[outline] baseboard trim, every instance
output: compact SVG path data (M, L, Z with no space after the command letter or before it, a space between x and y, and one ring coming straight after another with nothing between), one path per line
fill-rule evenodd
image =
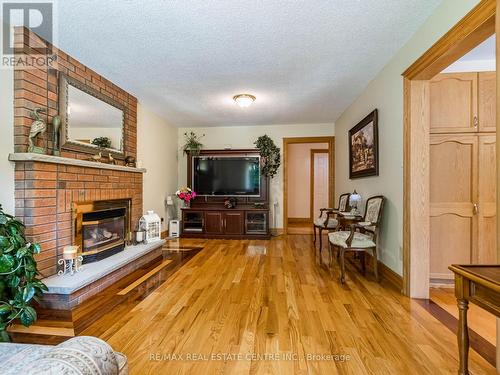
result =
M288 218L288 223L293 224L312 224L313 220L309 217L305 218Z
M379 260L378 261L378 265L379 277L385 280L393 287L399 292L403 293L403 277L398 274ZM367 263L367 269L373 272L372 260L372 256L369 254L367 254L368 258Z
M402 293L403 289L403 277L398 274L383 263L379 261L378 262L379 270L381 270L381 276L386 280L394 287L399 291Z

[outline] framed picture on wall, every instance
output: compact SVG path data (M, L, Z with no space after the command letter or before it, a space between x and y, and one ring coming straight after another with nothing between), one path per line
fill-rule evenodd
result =
M377 176L379 173L378 148L378 115L377 108L355 126L349 130L349 165L350 169L349 178L352 179L370 176Z

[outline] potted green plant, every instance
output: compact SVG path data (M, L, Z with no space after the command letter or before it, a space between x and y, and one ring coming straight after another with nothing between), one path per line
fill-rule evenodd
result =
M23 224L12 216L5 213L0 204L0 342L9 342L10 338L6 329L17 320L25 326L29 326L37 320L36 310L31 306L33 300L38 301L44 291L49 289L37 278L39 274L34 255L40 252L40 244L27 242L24 232L25 228Z
M183 146L182 147L184 153L186 154L199 155L203 146L203 145L200 141L201 138L205 136L205 133L200 136L191 131L191 132L187 133L189 132L184 133L185 142Z
M111 148L111 143L112 145L111 139L107 137L96 137L98 138L94 138L91 143L94 145L98 146L100 148Z
M276 146L273 140L267 135L263 135L258 138L254 143L259 151L261 158L261 171L264 176L273 178L276 175L281 163L280 154L280 148Z

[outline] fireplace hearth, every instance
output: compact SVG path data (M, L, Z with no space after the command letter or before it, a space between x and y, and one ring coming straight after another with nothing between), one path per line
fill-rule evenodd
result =
M125 249L125 240L130 230L130 209L131 201L128 199L120 200L96 201L75 204L75 227L74 244L80 246L80 254L83 258L83 263L90 263L104 259Z

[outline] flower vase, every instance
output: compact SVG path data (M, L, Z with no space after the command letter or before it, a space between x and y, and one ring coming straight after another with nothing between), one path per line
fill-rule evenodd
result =
M190 201L183 200L183 207L186 208L190 208Z

